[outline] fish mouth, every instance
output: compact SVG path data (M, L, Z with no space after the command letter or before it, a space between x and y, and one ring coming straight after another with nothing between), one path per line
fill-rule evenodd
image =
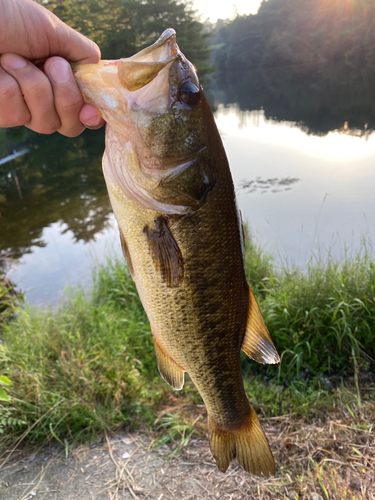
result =
M82 65L72 64L73 71L78 84L87 101L91 103L103 111L108 107L112 108L116 107L113 99L101 99L99 91L113 95L116 101L127 100L132 100L132 93L142 89L158 76L162 70L172 65L182 55L176 41L176 33L174 29L168 28L161 35L155 43L130 57L117 60L103 60L96 64L88 64ZM123 94L122 90L129 91L130 95ZM114 102L109 105L109 100Z
M117 61L118 76L121 83L129 92L134 92L143 88L149 83L157 77L157 76L164 68L169 67L180 57L180 51L176 41L176 33L174 29L170 28L165 30L156 42L152 45L144 49L131 57Z

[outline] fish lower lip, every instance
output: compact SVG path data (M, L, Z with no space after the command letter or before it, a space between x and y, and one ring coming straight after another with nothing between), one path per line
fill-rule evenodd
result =
M171 38L176 37L176 33L174 29L173 28L169 28L165 30L156 42L156 44L160 44L161 45L163 44Z

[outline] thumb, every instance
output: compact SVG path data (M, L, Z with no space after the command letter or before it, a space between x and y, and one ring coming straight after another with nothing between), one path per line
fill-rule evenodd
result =
M32 0L0 0L0 54L9 52L16 53L32 61L42 61L54 56L60 56L71 62L88 63L97 63L100 59L100 51L98 45L67 25L49 10Z
M100 50L97 44L83 35L58 20L59 22L59 26L55 32L58 38L57 43L58 47L57 48L58 53L54 53L50 55L57 55L64 58L69 61L82 64L91 63L98 63L101 57Z

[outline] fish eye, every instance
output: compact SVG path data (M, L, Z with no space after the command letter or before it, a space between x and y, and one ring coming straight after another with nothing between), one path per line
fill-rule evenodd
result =
M191 82L186 82L181 86L179 97L180 101L190 106L195 105L200 101L200 92L197 86L195 85Z

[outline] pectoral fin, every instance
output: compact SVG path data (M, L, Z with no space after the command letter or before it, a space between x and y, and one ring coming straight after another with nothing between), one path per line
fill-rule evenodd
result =
M154 344L157 361L158 368L161 375L164 380L173 388L177 390L182 390L184 383L184 371L165 351L161 346L155 336L153 335Z
M155 230L153 230L149 227L145 225L143 232L147 235L152 255L153 261L157 270L161 273L162 277L166 282L168 287L175 287L179 285L183 277L183 259L180 249L171 232L164 217L160 216L155 220Z
M263 319L261 312L250 286L249 287L249 303L248 316L246 330L242 345L242 351L252 359L261 364L274 364L279 363L280 359Z

